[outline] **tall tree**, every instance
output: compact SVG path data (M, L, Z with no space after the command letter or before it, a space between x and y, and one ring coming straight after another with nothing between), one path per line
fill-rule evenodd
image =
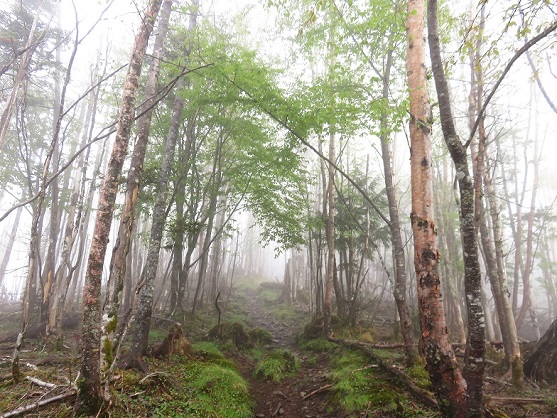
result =
M468 320L468 331L465 358L464 377L467 383L466 404L466 415L470 417L483 417L483 376L485 368L485 321L483 307L481 281L482 280L478 252L475 212L475 192L474 183L468 167L468 156L467 149L457 134L452 113L448 84L444 71L440 48L437 13L437 0L429 0L427 12L428 18L428 36L432 67L437 93L443 136L455 166L458 181L460 197L460 208L459 214L465 272L464 282Z
M133 46L127 73L124 84L119 113L117 130L111 155L100 192L93 238L88 259L88 263L83 291L83 307L84 313L82 333L81 362L81 373L78 385L78 394L75 407L81 412L91 414L97 414L102 404L101 384L100 379L101 309L101 282L105 256L107 249L111 224L119 181L128 145L135 113L135 104L139 78L148 41L156 18L159 11L162 0L150 0L144 13L140 27Z
M160 15L157 26L157 33L153 48L152 59L144 92L145 99L139 111L143 113L138 122L137 135L126 182L126 189L116 242L113 248L104 309L105 313L103 320L103 339L101 355L101 362L103 369L108 372L104 379L105 387L105 398L109 396L108 384L110 379L111 361L118 350L118 344L114 344L114 336L118 323L118 312L123 299L124 279L127 267L127 258L131 243L135 220L135 215L151 123L156 97L156 89L160 71L160 65L172 7L173 0L164 0L160 11Z
M471 142L471 150L474 174L475 192L475 210L486 267L487 274L490 282L504 348L507 367L511 367L513 383L520 385L523 379L522 362L515 320L512 312L508 290L501 229L500 210L491 177L491 172L486 165L486 161L488 154L488 144L484 116L481 116L478 128L478 140ZM471 88L469 98L469 124L471 130L481 109L484 93L484 87L482 57L481 49L483 44L485 20L485 5L481 5L480 20L477 30L476 39L470 52L471 80Z
M130 365L134 365L144 368L141 358L146 352L153 307L154 284L157 271L168 202L168 194L171 168L174 163L175 148L182 120L182 114L185 102L181 90L186 86L187 82L183 79L178 83L179 87L175 98L169 127L166 138L162 164L158 183L147 254L145 266L141 276L141 289L139 295L139 303L134 322L135 326L130 349L125 360ZM189 22L188 31L190 36L196 25L199 5L198 0L193 0ZM187 58L191 51L191 44L189 44L185 52Z
M438 264L440 256L437 247L437 235L434 219L430 137L431 133L432 117L428 99L424 44L424 24L425 0L409 0L407 8L407 71L410 102L411 176L412 209L411 220L414 238L414 261L416 273L418 303L423 351L426 359L426 366L442 412L444 416L459 417L465 416L466 406L466 383L461 374L454 351L448 338L441 292L441 283Z

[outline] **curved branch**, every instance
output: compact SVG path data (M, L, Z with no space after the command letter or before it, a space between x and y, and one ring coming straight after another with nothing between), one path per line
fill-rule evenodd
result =
M465 149L469 146L473 138L481 120L483 117L487 107L502 82L517 59L532 47L538 42L543 39L557 29L557 20L543 31L527 42L518 50L507 64L503 72L492 89L487 98L484 102L480 111L476 118L468 140L465 145Z

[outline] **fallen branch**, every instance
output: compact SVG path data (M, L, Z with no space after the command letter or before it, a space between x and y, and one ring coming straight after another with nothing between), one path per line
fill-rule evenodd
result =
M374 349L398 349L405 348L405 344L380 344L362 343L364 342L360 343L363 344L368 347Z
M23 406L6 413L1 416L1 418L7 418L19 416L25 413L30 412L34 410L52 403L64 400L76 395L76 389L72 387L72 389L55 396L35 402L26 406Z
M345 340L341 340L333 338L329 338L329 341L342 345L357 349L362 351L376 363L382 371L400 381L408 391L425 405L430 408L437 409L438 405L436 400L431 393L419 387L402 371L384 362L367 344Z
M519 398L499 397L490 397L488 401L491 402L501 404L509 404L509 403L517 405L538 404L545 404L547 400L539 398Z
M39 386L51 389L54 389L58 387L57 385L52 383L46 382L36 378L30 376L26 376L25 379Z
M327 384L317 389L302 397L302 401L306 400L307 399L312 396L325 391L329 390L332 386L332 384Z

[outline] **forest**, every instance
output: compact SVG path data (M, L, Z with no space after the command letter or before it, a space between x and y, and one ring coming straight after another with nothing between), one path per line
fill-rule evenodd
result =
M554 417L557 411L557 167L552 161L557 133L557 6L550 0L211 0L4 0L0 10L0 416L81 417L450 417Z

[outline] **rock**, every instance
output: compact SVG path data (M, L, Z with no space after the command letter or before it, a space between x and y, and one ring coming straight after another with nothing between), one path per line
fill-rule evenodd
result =
M276 396L281 397L285 399L286 399L286 396L282 391L278 390L272 393L274 394L272 395Z
M284 408L280 408L278 412L279 415L284 415L286 412Z

